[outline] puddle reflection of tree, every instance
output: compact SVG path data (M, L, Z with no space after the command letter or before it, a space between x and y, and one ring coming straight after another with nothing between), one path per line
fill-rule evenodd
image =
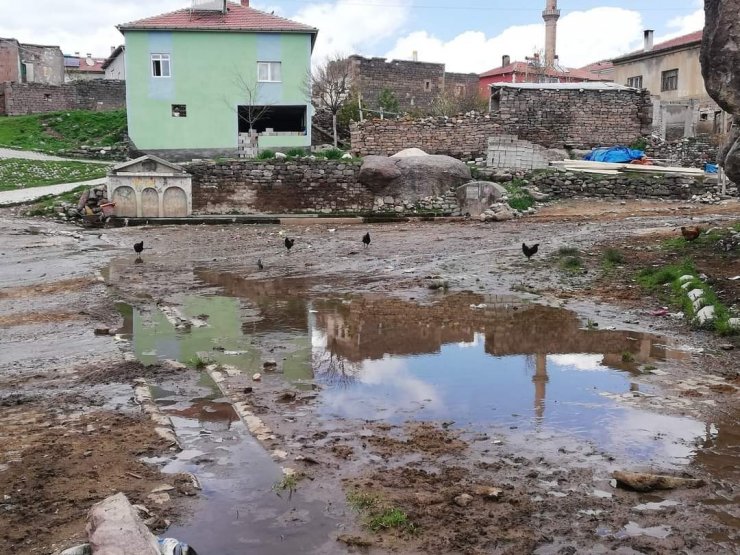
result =
M316 349L312 355L312 366L316 375L324 382L328 385L344 388L348 388L357 383L361 370L360 364L353 363L334 353L328 348L324 348L320 350Z

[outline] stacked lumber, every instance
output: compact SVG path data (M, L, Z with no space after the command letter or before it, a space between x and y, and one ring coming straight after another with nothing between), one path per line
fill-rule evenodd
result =
M628 172L641 173L655 175L681 175L695 177L700 177L705 175L703 169L665 166L619 163L597 162L582 160L564 160L562 161L551 161L550 165L570 171L588 173L595 173L607 175L615 175L621 173Z

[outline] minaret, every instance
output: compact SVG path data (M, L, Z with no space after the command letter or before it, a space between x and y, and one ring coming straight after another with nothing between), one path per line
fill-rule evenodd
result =
M555 63L556 49L556 42L557 22L560 16L560 12L557 8L557 0L546 0L546 7L542 14L545 22L546 29L545 62L545 67L553 67Z

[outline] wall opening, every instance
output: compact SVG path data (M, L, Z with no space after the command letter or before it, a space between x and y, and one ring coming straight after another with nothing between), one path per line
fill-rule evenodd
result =
M253 128L259 133L264 133L270 129L275 133L306 133L306 106L254 106L252 110L252 114L258 114L263 108L267 108L262 115L257 121L253 122ZM249 133L249 106L238 106L238 119L239 133Z

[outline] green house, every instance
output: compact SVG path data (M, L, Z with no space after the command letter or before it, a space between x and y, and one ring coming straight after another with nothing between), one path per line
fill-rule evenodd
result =
M221 0L193 0L192 7L123 24L117 27L125 36L125 64L128 125L128 133L135 149L173 160L220 156L250 155L257 148L279 149L311 146L311 112L309 78L313 46L318 32L315 28L249 7L249 0L237 4Z

